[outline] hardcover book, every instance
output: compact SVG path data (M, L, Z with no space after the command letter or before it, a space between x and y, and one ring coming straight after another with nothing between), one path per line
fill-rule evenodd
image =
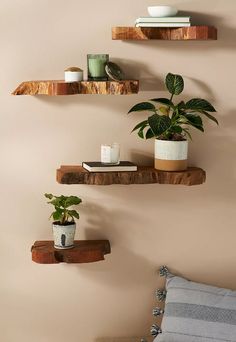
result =
M190 23L138 23L134 26L139 27L161 27L159 28L167 27L165 28L171 27L169 28L176 27L174 28L183 27L190 27Z
M134 163L127 161L120 161L120 163L116 165L106 164L99 162L83 162L82 164L83 168L90 172L113 172L132 171L137 171L137 165L134 164Z
M167 23L172 23L176 22L180 23L188 23L190 22L190 18L189 16L187 17L141 17L137 19L136 18L136 23L152 23L150 22L158 23L162 23L160 22Z

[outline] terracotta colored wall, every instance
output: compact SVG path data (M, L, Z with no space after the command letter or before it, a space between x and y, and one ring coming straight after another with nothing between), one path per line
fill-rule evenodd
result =
M0 62L0 90L1 220L1 274L0 289L1 299L0 340L6 342L76 342L81 341L92 342L101 337L140 336L147 334L152 321L151 310L154 303L153 294L159 280L156 275L157 267L164 263L174 270L195 280L236 288L235 255L236 232L235 225L236 172L235 149L235 53L236 43L235 38L236 2L232 0L169 1L183 10L191 12L204 23L216 25L219 30L219 40L207 42L169 42L165 41L133 42L112 41L110 32L113 25L132 25L136 17L146 13L146 6L157 2L153 0L88 1L64 0L0 0L0 39L1 43ZM61 164L77 164L85 160L99 159L99 144L116 140L122 144L122 156L141 163L153 156L153 141L144 142L129 133L136 122L145 116L139 114L127 117L126 112L136 102L164 94L163 78L168 71L181 74L185 77L186 97L197 96L207 98L217 107L221 127L206 122L206 135L196 132L190 147L190 162L207 170L207 184L196 187L145 185L96 187L82 186L62 186L55 182L55 170ZM105 262L85 265L38 265L31 262L30 247L35 240L52 238L48 218L50 211L43 197L44 192L80 195L84 199L78 233L79 238L109 238L112 244L112 253ZM23 96L15 97L8 95L21 81L35 79L61 79L65 67L75 65L86 68L86 53L108 53L122 65L129 76L141 78L142 91L136 96L73 96L52 98Z

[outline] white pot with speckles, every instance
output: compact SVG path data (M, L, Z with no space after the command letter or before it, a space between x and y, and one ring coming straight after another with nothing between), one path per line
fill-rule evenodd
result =
M61 225L57 222L53 222L52 229L53 227L54 247L57 249L66 249L73 248L74 246L74 238L76 229L76 225L73 221L73 223L70 222L66 225Z
M182 171L187 169L188 149L188 140L176 141L161 140L155 139L155 168L159 170L168 171Z

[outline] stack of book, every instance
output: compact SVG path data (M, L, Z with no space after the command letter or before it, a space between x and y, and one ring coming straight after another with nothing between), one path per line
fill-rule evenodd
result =
M141 17L137 19L136 18L135 25L137 27L183 27L187 27L191 26L190 19L190 17L180 17L177 16L173 17Z

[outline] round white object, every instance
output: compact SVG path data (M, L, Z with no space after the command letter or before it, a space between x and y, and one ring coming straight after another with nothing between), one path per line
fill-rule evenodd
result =
M70 225L64 225L66 226L61 225L53 224L54 247L57 249L64 249L73 248L74 244L74 239L76 227L76 225L75 223Z
M83 71L65 71L65 82L78 82L83 80Z
M162 5L163 6L149 6L148 8L148 12L151 17L168 17L175 16L178 12L178 10L174 7L170 6L166 6Z
M188 142L187 140L181 141L175 141L161 140L155 139L155 157L156 159L167 160L187 160L188 152Z

